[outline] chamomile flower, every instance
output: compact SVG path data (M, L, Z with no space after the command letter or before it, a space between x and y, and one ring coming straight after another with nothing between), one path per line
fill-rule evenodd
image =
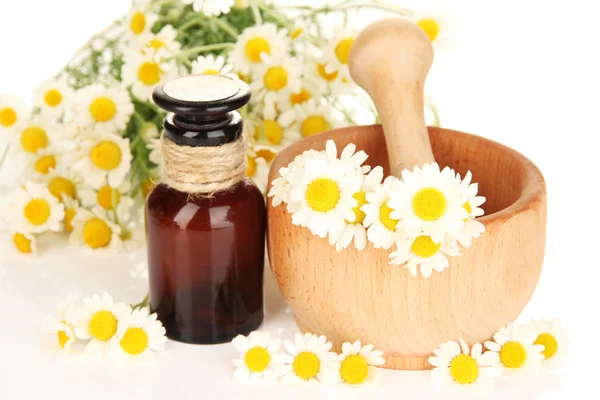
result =
M173 61L168 61L165 57L166 53L160 49L157 53L154 49L148 49L145 54L134 52L129 53L125 57L125 63L122 70L123 82L126 86L131 86L132 93L139 98L147 101L151 99L154 88L176 77L178 73L176 65Z
M236 0L183 0L183 4L193 4L193 10L196 12L201 13L208 16L218 16L222 14L227 14L234 5Z
M71 98L74 92L64 79L54 79L54 78L46 81L39 86L34 93L33 102L34 107L39 108L43 114L52 117L59 117L65 112L65 105Z
M38 251L37 244L37 239L34 235L15 232L12 235L12 241L15 248L19 253L27 255L37 255Z
M292 94L297 92L301 89L300 82L301 71L296 60L289 57L283 57L276 59L267 56L263 56L263 63L254 69L253 80L250 86L256 96L255 100L264 102L264 109L263 114L266 119L275 119L277 112L277 105L286 101Z
M307 333L303 335L296 334L294 342L288 340L284 341L285 354L278 354L274 356L275 361L281 364L276 370L277 375L283 376L281 383L291 385L305 383L314 383L326 381L328 376L331 376L333 370L339 368L338 354L330 352L332 345L325 336L318 336L314 334Z
M92 211L80 207L77 212L72 221L73 230L70 236L70 242L77 245L85 245L93 250L102 249L118 250L122 247L122 242L120 237L121 229L118 225L114 224L102 209L96 208Z
M478 188L478 184L471 184L472 175L470 171L466 175L464 180L460 180L460 175L457 175L457 181L459 181L463 195L467 200L463 206L469 215L465 222L464 227L457 236L458 242L466 248L469 248L472 243L472 238L477 238L485 231L485 227L481 222L474 220L478 217L484 215L484 211L479 207L486 201L485 197L477 196Z
M155 14L148 12L149 2L148 0L136 0L125 18L124 24L127 33L133 40L143 41L149 36L152 27L158 18Z
M290 30L289 34L290 40L294 41L301 38L306 32L306 28L305 24L301 23L297 23L294 28Z
M158 127L153 123L145 123L140 129L138 135L148 144L151 140L156 139L160 137L160 133Z
M342 353L339 357L340 364L339 371L339 380L344 383L351 386L359 385L368 382L372 382L376 373L376 367L384 365L386 361L383 357L383 352L374 349L373 345L362 346L360 341L353 343L344 343L342 347Z
M79 212L80 206L79 202L65 194L62 194L62 201L64 205L65 209L64 228L66 233L71 233L74 229L73 225L73 221L78 212Z
M336 70L331 72L327 72L325 62L319 58L311 54L307 54L305 57L305 61L303 70L305 75L305 79L311 82L318 90L321 95L331 92L334 94L338 94L332 89L340 79L340 73Z
M268 179L269 167L266 161L263 157L259 157L253 150L248 150L246 176L251 179L259 188L263 194L266 190L266 188Z
M246 28L239 37L233 49L230 54L230 63L234 66L236 70L245 75L250 74L255 67L263 63L263 55L269 56L273 59L278 59L286 55L289 42L285 30L279 30L275 24L271 23L264 23L266 24Z
M303 104L298 105L282 114L278 121L284 126L289 126L302 137L308 137L314 135L340 127L342 123L334 114L331 106L323 102L318 102L311 100Z
M275 375L274 370L277 366L274 360L274 356L278 353L281 347L281 341L276 339L272 339L268 333L254 331L247 336L239 335L231 341L236 350L240 353L240 357L232 360L234 366L237 368L234 374L234 379L239 380L246 380L264 377L267 379L274 379Z
M100 84L96 84L84 88L78 91L75 95L75 99L73 105L74 121L80 129L86 130L88 129L98 133L102 133L121 134L125 129L134 110L133 104L127 90L116 86L108 87Z
M61 230L61 223L64 218L64 207L49 191L44 185L32 182L28 182L23 186L16 189L14 200L9 206L9 211L8 215L11 220L11 225L14 230L25 234L38 233L49 231L57 232Z
M159 352L163 351L167 340L166 331L162 324L157 318L156 314L149 314L148 308L142 308L131 311L131 314L121 317L118 321L118 326L116 334L116 339L112 342L110 351L113 356L120 357L131 360L148 360L152 355L152 351Z
M417 270L419 266L424 277L431 277L433 270L441 272L449 266L449 262L446 256L457 256L461 254L455 241L450 240L444 243L435 243L429 236L423 235L413 239L409 239L403 236L399 237L396 242L397 250L389 256L393 259L391 265L401 265L406 264L405 268L409 270L413 276L417 276Z
M31 159L31 168L36 176L47 176L55 170L60 162L61 157L57 150L51 146L50 146L38 151L34 158Z
M305 104L311 100L320 101L321 97L321 91L319 87L311 81L306 79L302 79L298 90L292 93L286 98L277 103L277 108L280 113L282 113L293 108L294 106Z
M58 302L57 307L58 315L47 314L44 318L44 323L43 330L47 333L55 336L57 345L65 352L69 352L77 339L73 327L72 323L74 315L75 307L72 300L69 299Z
M23 99L17 95L6 93L0 93L0 133L6 133L4 134L12 133L21 123L26 121L30 116L30 111Z
M299 140L300 136L294 131L281 125L278 120L262 119L253 123L254 134L254 138L260 142L266 143L276 149L282 149Z
M537 336L533 344L545 346L542 352L544 358L541 364L542 368L558 369L564 365L565 356L568 351L570 344L568 336L562 325L560 320L556 319L552 321L540 320L536 320L529 322L526 326L527 329L535 333Z
M52 139L56 137L57 125L50 119L41 115L38 115L20 125L16 131L19 134L13 136L13 141L17 146L26 156L31 157L35 155L40 151L46 149L51 145Z
M502 327L493 337L494 341L485 342L485 347L499 355L500 364L505 374L524 373L535 373L541 363L544 359L542 352L546 348L540 344L535 344L538 335L528 328L511 323L505 327Z
M454 41L454 20L452 15L448 13L419 13L412 17L413 22L423 30L434 46L437 50L451 49Z
M331 232L335 233L343 230L347 221L354 222L356 218L353 208L358 205L358 201L352 197L360 190L362 181L360 176L356 172L356 167L351 161L331 160L325 153L319 153L305 160L304 168L297 167L288 175L289 183L289 190L291 201L299 203L299 208L293 213L292 220L295 225L306 226L314 234L324 238Z
M349 76L348 66L350 51L358 32L354 29L339 27L335 31L333 37L329 40L327 45L324 50L323 58L325 65L325 69L326 73L331 74L337 71L344 76Z
M80 188L79 192L79 196L83 205L88 208L100 207L101 208L108 212L116 211L119 218L128 213L134 202L132 198L128 196L131 189L131 185L127 180L117 187L113 187L106 182L99 186L85 186Z
M443 385L445 389L458 396L469 396L475 398L482 398L493 390L493 378L499 375L498 362L498 354L493 352L484 352L481 343L476 343L470 348L464 340L459 339L459 343L452 341L446 342L433 352L435 356L429 358L429 363L435 367L430 374L433 380Z
M403 232L407 237L414 238L424 235L429 236L436 243L443 242L447 234L454 238L459 234L464 226L464 220L468 219L468 214L463 205L466 200L463 196L454 171L447 167L441 173L437 163L425 164L422 169L415 167L412 172L408 170L402 171L402 181L398 182L398 187L389 193L390 197L389 206L394 209L390 217L400 221L397 226L398 230Z
M145 41L138 44L142 53L152 52L157 53L161 51L166 55L171 55L175 54L181 50L181 44L176 40L178 32L172 25L165 25L159 33L149 35L145 38Z
M390 249L394 243L400 239L402 235L397 228L399 223L398 219L392 218L391 214L394 210L390 205L390 192L398 188L399 184L399 180L392 176L385 178L384 184L379 186L372 192L366 195L367 204L363 205L361 209L366 214L363 223L367 229L367 238L373 244L375 248Z
M77 196L77 188L81 183L81 179L80 175L71 170L60 171L56 170L52 170L49 174L44 177L44 183L52 195L59 201L63 201L64 195L71 199L75 199Z
M78 160L74 163L73 168L85 177L87 183L94 186L100 186L108 179L108 183L113 187L119 187L124 181L126 176L130 169L132 157L129 145L129 140L113 134L101 134L97 135L93 135L83 140L80 148Z
M222 56L216 56L211 54L206 56L199 56L192 64L192 74L217 75L222 75L231 77L237 80L238 75L233 72L232 66L226 64L226 59Z
M83 299L83 306L75 309L73 312L72 322L76 339L89 340L84 353L96 356L101 356L105 354L109 348L112 339L117 335L119 323L131 313L130 307L122 303L114 303L112 298L109 294L105 293L102 295L96 295L89 297Z
M164 155L162 149L161 138L157 138L150 141L147 146L149 151L150 151L149 156L149 160L159 168L159 170L162 170L164 162Z

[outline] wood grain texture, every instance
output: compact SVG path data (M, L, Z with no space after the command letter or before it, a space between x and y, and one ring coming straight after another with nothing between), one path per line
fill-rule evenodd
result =
M499 327L515 320L531 298L540 276L544 257L546 224L546 191L543 177L538 169L522 155L502 145L480 137L445 129L429 128L434 154L441 167L448 165L463 175L471 169L474 181L479 183L480 193L488 199L483 207L487 215L480 219L487 231L460 257L450 258L450 268L441 273L435 272L430 278L414 277L406 269L389 265L389 251L374 249L370 243L361 253L352 247L339 252L324 239L312 235L308 229L294 226L284 206L274 207L268 199L268 242L270 262L281 290L303 331L326 335L338 348L344 342L360 341L373 344L386 354L386 368L416 370L430 368L427 359L441 343L461 337L471 344L489 340ZM276 178L278 170L288 164L297 155L311 148L323 150L328 139L334 139L339 149L351 142L371 156L366 164L383 166L387 175L390 171L385 141L381 125L340 129L308 138L291 146L279 155L272 166L269 182Z

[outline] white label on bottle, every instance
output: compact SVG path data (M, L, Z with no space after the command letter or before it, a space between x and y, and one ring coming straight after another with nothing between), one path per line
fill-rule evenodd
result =
M225 76L217 75L191 75L176 79L164 85L163 89L166 95L177 100L191 102L213 102L227 99L237 94L240 90L239 84L233 79Z

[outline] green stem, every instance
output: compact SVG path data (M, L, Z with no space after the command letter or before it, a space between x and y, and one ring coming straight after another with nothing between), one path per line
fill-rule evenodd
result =
M217 17L210 17L210 19L233 38L237 41L239 35L235 28L231 25L225 21Z
M214 51L219 50L231 49L236 45L233 43L221 43L219 44L214 44L196 47L185 50L170 58L168 60L175 59L181 60L183 58L189 58L188 56L206 52Z
M264 5L259 5L258 7L266 14L267 14L272 18L282 25L291 30L294 28L294 24L277 13L272 9Z
M255 21L255 25L262 25L263 21L262 22L262 17L258 6L254 4L251 7L253 14L253 16Z
M133 310L148 307L149 303L149 293L147 293L142 301L139 303L131 306Z

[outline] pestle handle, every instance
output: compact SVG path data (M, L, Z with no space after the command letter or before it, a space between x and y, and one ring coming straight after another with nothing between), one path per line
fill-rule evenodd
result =
M426 78L433 61L433 49L430 41L421 28L402 18L390 18L373 23L360 33L352 47L349 62L350 70L353 80L371 96L379 113L385 135L392 175L399 177L404 169L408 169L435 161L430 142L424 114L424 87Z

